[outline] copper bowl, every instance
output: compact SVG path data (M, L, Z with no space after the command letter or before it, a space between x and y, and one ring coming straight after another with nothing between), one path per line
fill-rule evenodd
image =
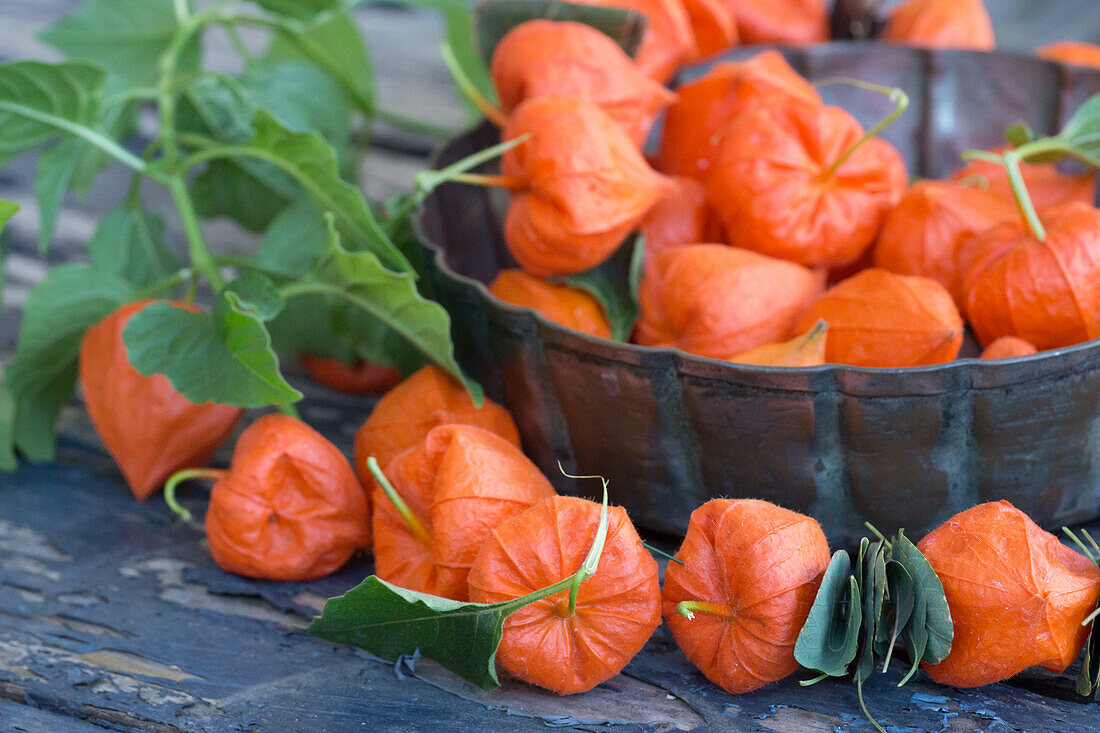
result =
M460 362L515 414L528 453L564 492L591 493L592 487L561 477L558 468L608 477L612 496L641 527L682 534L695 507L714 497L760 497L816 517L833 543L851 543L865 533L865 520L887 533L901 526L918 537L957 512L983 501L1007 499L1048 529L1100 517L1100 340L1000 362L969 358L922 368L874 369L835 365L806 368L746 366L695 356L674 349L644 347L591 337L549 322L534 311L502 303L485 288L499 268L515 266L501 238L507 194L448 183L426 200L418 227L429 252L430 281L454 318ZM797 70L812 80L843 74L907 90L911 108L884 135L905 157L912 173L938 178L957 168L961 151L998 145L1006 125L1025 120L1039 133L1055 132L1084 99L1100 90L1100 73L1015 54L925 50L874 43L832 43L800 49L780 49ZM866 126L885 116L889 102L857 89L831 85L821 89L828 102L845 106ZM497 130L486 124L447 143L433 163L440 168L499 141ZM721 59L739 58L759 52L758 46L724 54ZM687 79L704 72L713 60L684 72Z

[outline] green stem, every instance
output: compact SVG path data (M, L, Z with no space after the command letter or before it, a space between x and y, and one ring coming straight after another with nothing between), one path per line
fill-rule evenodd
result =
M219 291L224 287L225 283L205 243L192 202L182 175L177 174L170 177L167 182L167 187L178 210L188 243L189 254L193 268L204 275L214 289Z
M800 686L806 687L811 686L820 682L828 678L830 675L826 673L822 673L815 677L808 680L803 680L799 681Z
M234 49L242 60L246 67L251 68L255 63L255 57L245 44L238 31L236 26L232 24L226 24L223 27L230 42Z
M878 123L864 134L858 141L847 149L826 171L824 177L829 178L866 142L876 136L897 119L907 108L909 104L909 97L902 89L883 86L856 79L844 77L834 77L820 81L818 86L834 83L843 83L860 88L885 94L895 105L895 109Z
M298 420L301 420L300 413L294 405L290 403L277 403L276 408L280 413Z
M862 710L866 718L879 733L888 733L870 714L866 706L863 695L863 681L857 678L856 682L858 699Z
M507 117L499 107L494 104L483 95L465 72L448 42L444 41L440 46L440 50L444 63L456 84L462 92L486 118L498 127L503 127L507 121Z
M368 459L368 468L382 490L399 514L405 521L413 535L417 537L426 547L431 547L432 541L431 534L420 520L412 511L393 487L382 471L375 457L371 455Z
M141 300L154 297L159 295L165 291L181 284L191 278L192 272L190 268L183 268L155 283L135 292L134 300Z
M165 500L170 509L184 521L189 522L192 517L191 512L177 502L175 495L176 486L184 481L196 479L215 481L222 479L228 472L223 470L204 468L193 468L176 471L166 482L163 490Z
M4 111L42 123L83 139L107 153L117 160L137 171L143 173L147 172L147 163L123 148L114 140L91 129L56 116L40 112L22 105L6 101L0 101L0 110Z
M258 272L269 276L286 279L289 273L265 266L246 256L228 255L215 255L213 259L217 265L231 267Z
M732 620L735 616L735 610L732 605L697 601L683 601L677 604L676 610L678 614L690 620L694 618L694 612L696 611L728 620Z
M1027 190L1020 168L1020 159L1016 151L1005 151L1002 157L1002 163L1008 175L1008 180L1018 207L1032 234L1039 241L1044 241L1046 236L1045 230L1035 209Z
M190 16L190 10L188 0L173 0L173 5L176 17L181 24L186 22Z
M641 545L652 553L662 556L681 565L684 565L683 561L671 554L657 548L643 541Z

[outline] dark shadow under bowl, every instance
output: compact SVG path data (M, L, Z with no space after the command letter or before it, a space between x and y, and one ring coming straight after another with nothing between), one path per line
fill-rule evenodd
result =
M431 285L453 316L460 362L515 414L528 454L562 491L592 495L599 487L564 479L557 469L607 476L613 501L625 507L639 527L682 534L695 507L714 497L760 497L818 518L832 543L851 543L866 533L865 520L887 533L901 526L917 538L955 513L981 502L1006 498L1048 529L1100 517L1100 342L1096 341L1033 356L992 362L969 359L923 368L872 369L833 365L797 369L738 365L679 352L601 340L551 323L531 310L503 304L484 287L500 268L514 266L501 237L508 194L449 183L428 198L418 223L429 252ZM812 80L841 75L904 88L912 98L910 109L884 136L904 154L912 173L938 178L957 168L961 151L998 145L1005 125L1023 120L1039 133L1056 131L1083 100L1100 90L1100 74L1014 54L921 50L882 44L835 43L802 49L781 49L796 69ZM821 89L828 102L844 106L868 126L888 112L889 102L861 90L831 85ZM440 168L499 141L497 130L484 125L448 143L433 163ZM737 59L760 51L757 47L725 55ZM688 79L706 66L686 70Z

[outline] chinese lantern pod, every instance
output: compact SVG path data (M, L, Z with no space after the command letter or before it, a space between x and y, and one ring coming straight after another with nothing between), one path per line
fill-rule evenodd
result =
M992 51L996 46L992 22L982 0L907 0L891 11L882 34L882 40L910 45L937 48L957 48Z
M564 284L551 283L518 269L506 269L500 271L489 287L491 293L506 302L536 310L549 320L580 331L605 338L611 338L611 327L600 303L590 293Z

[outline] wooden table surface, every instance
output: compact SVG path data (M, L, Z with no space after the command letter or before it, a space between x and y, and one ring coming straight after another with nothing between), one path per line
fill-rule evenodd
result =
M137 504L99 444L79 404L65 410L59 459L50 465L22 464L15 474L0 474L0 731L232 731L545 730L549 727L593 731L675 730L802 731L868 731L851 684L831 681L800 689L800 674L747 696L726 695L690 666L663 626L623 674L587 693L563 699L510 680L491 694L480 691L429 661L398 667L363 652L308 637L300 631L327 598L348 589L372 571L369 558L358 559L334 576L312 583L264 583L222 573L209 557L201 527L176 522L160 499ZM899 690L900 668L874 678L865 690L870 710L893 733L924 731L1080 731L1100 729L1100 710L1074 696L1071 676L1032 671L1003 684L963 691L934 685L922 674ZM380 6L361 9L360 17L378 66L384 106L457 127L465 119L435 53L441 27L433 15ZM0 196L25 206L11 223L12 240L0 327L0 356L12 351L20 305L46 268L35 252L37 213L31 187L34 157L25 155L0 173ZM1044 2L1039 20L1018 15L1032 0L990 0L1003 46L1022 48L1057 38L1067 26L1079 38L1100 38L1100 17L1091 0ZM73 0L3 0L0 4L0 59L56 57L33 36L73 7ZM368 192L376 200L407 187L431 142L385 132L364 166ZM48 262L78 259L99 215L121 195L125 181L117 170L107 175L85 201L71 201L62 216ZM348 452L352 432L370 410L369 402L343 397L298 382L307 395L302 415ZM226 224L212 223L206 232L224 248L246 250L254 241ZM203 491L184 489L180 499L202 516ZM207 50L216 61L228 58L216 42ZM673 547L672 538L652 538Z

